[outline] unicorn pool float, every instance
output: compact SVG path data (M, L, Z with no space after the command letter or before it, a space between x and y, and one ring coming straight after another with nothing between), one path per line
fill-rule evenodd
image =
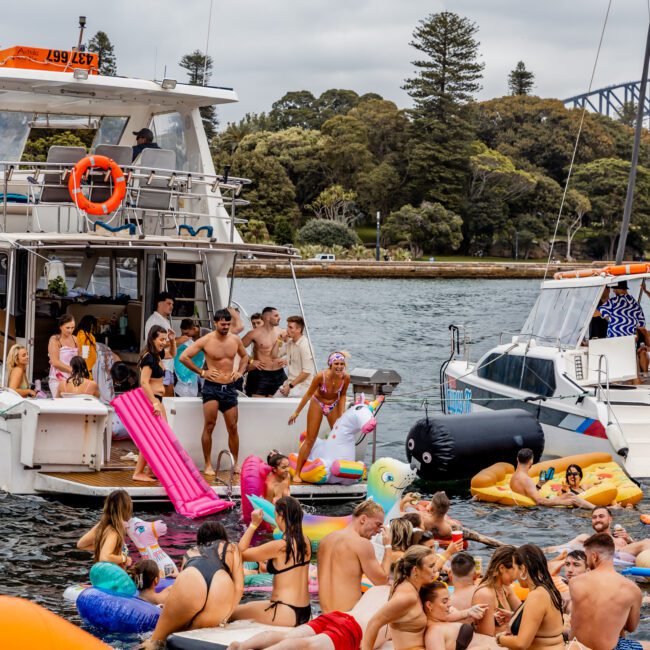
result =
M416 479L416 471L407 464L392 458L380 458L375 461L368 472L367 498L372 499L381 505L384 510L386 523L399 514L399 503L404 491ZM317 543L329 533L346 527L350 522L352 516L330 517L305 513L303 520L303 530L306 536L313 542ZM275 509L274 505L260 496L249 494L248 498L254 508L262 510L265 521L275 527ZM282 535L279 530L275 528L274 537L278 538Z
M357 446L365 436L374 431L377 425L375 417L384 400L383 395L371 402L366 402L363 394L359 394L352 406L345 411L325 438L317 438L301 472L301 477L304 482L315 484L352 484L362 480L366 471L365 463L355 460ZM295 476L297 453L289 454L291 476ZM300 442L304 442L305 432L300 436Z
M161 577L169 577L178 575L178 570L174 562L169 556L160 546L158 542L158 538L164 536L167 532L167 525L161 520L157 520L153 522L148 522L136 517L132 517L126 524L125 528L128 535L135 545L143 559L150 559L156 562L159 568Z

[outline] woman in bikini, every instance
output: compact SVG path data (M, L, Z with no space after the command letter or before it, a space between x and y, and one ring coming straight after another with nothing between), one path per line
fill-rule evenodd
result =
M162 402L165 391L163 380L165 373L165 369L162 363L168 341L168 333L162 326L154 325L149 331L146 343L139 362L140 370L140 384L145 394L151 403L154 415L162 417L166 420L166 413ZM145 472L146 460L140 452L133 476L133 480L145 482L152 482L156 480ZM170 349L175 353L175 341L172 340Z
M345 398L350 379L346 371L346 357L344 353L338 352L332 352L328 358L328 368L316 374L309 388L303 397L298 407L289 419L288 424L293 424L304 407L309 401L309 408L307 416L307 427L304 440L300 447L293 482L302 483L300 476L304 464L308 458L312 449L320 428L324 415L327 419L331 429L345 410Z
M267 501L275 504L278 499L284 496L290 496L290 486L289 459L284 455L280 453L276 450L272 450L267 457L267 463L272 469L265 479L265 497Z
M425 647L440 650L465 650L469 647L496 648L496 643L493 637L475 633L472 623L464 623L456 622L465 619L480 620L485 614L486 605L474 605L467 609L452 611L450 594L446 585L440 582L436 582L425 586L420 590L420 595L428 620L427 630L425 636Z
M29 382L27 378L27 371L29 362L29 358L27 350L24 346L18 345L13 345L8 352L7 371L7 386L18 393L22 398L32 398L36 396L36 392L30 388Z
M90 395L99 398L99 390L97 382L93 381L89 378L89 372L84 358L80 356L75 356L70 360L71 374L65 382L65 387L61 390L62 394L83 395Z
M479 584L472 597L472 604L483 604L487 605L486 613L476 625L476 632L494 637L496 633L506 630L508 621L512 615L521 605L511 586L518 576L518 568L515 562L515 554L516 550L514 546L507 545L496 549L491 558L484 577Z
M289 496L277 500L275 506L275 520L282 533L282 538L250 549L250 543L255 532L262 520L262 511L253 511L251 519L251 523L239 543L239 548L245 561L267 562L267 572L274 576L270 600L250 602L239 606L233 614L232 620L251 619L269 625L296 627L307 623L311 618L310 594L308 589L311 552L311 541L303 535L302 527L303 511L297 499Z
M549 573L546 559L540 548L533 544L526 544L516 550L515 558L521 586L530 589L526 601L519 607L510 620L509 630L497 633L495 638L497 645L515 650L564 650L563 628L564 629L562 598Z
M73 357L78 355L78 342L76 338L73 334L75 327L75 319L69 314L63 314L58 321L59 333L50 337L48 345L48 353L50 361L50 370L48 380L49 389L53 398L57 398L64 389L65 382L71 373L70 361Z
M361 650L372 650L381 629L388 624L395 650L424 650L424 635L427 625L427 619L419 595L420 587L433 582L437 574L435 555L431 549L421 546L413 546L396 562L394 573L394 581L388 601L368 622L361 646Z
M201 525L197 533L197 550L190 555L171 589L151 638L142 645L145 650L154 650L164 647L168 636L181 630L215 627L224 624L238 604L243 593L243 567L240 554L236 545L228 541L227 533L221 523L209 521Z

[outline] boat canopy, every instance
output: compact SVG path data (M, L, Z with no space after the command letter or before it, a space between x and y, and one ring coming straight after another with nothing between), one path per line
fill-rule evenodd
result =
M535 339L540 345L552 345L567 348L574 348L579 346L588 333L590 323L604 289L615 286L619 281L627 281L630 294L640 302L642 295L640 284L642 280L650 277L650 272L612 276L606 274L551 280L544 282L540 293L521 331L522 335Z

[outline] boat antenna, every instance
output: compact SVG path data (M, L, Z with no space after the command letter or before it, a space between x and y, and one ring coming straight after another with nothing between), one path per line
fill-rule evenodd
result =
M85 29L86 23L86 16L79 16L79 28L80 30L78 43L77 47L77 51L83 51L83 34Z
M213 6L213 0L210 0L210 5L208 21L205 52L204 62L203 77L203 81L202 85L205 86L206 84L206 80L208 61L208 53L210 36L211 26L211 18Z
M584 102L582 113L568 172L557 218L546 265L544 273L543 282L546 280L553 253L563 209L565 202L573 169L587 109L586 101ZM591 77L589 82L588 93L591 92L606 28L613 0L609 0L607 9L592 70Z
M624 210L616 255L615 264L620 265L624 259L626 242L630 223L633 202L639 152L641 134L643 126L644 113L646 112L646 95L648 79L648 67L650 56L650 23L648 29L642 75L639 91L634 142Z

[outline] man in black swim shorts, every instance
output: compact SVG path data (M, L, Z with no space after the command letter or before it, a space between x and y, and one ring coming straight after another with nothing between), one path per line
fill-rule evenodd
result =
M286 333L279 327L280 315L277 309L273 307L265 307L262 312L263 325L253 329L243 337L243 343L246 347L253 342L253 369L249 370L246 383L246 395L253 397L273 397L287 379L284 369L287 362L285 358L278 358L279 340Z
M234 370L235 357L240 356L238 368L247 368L248 356L240 338L230 332L232 316L228 309L221 309L214 314L215 330L199 339L183 351L180 360L184 365L204 379L203 396L204 427L201 439L205 463L204 473L211 475L215 473L211 463L212 435L220 411L223 415L228 435L228 444L235 463L235 471L240 472L237 464L239 451L237 394L236 383L241 377L241 373ZM204 352L207 369L200 368L191 361L200 351Z

